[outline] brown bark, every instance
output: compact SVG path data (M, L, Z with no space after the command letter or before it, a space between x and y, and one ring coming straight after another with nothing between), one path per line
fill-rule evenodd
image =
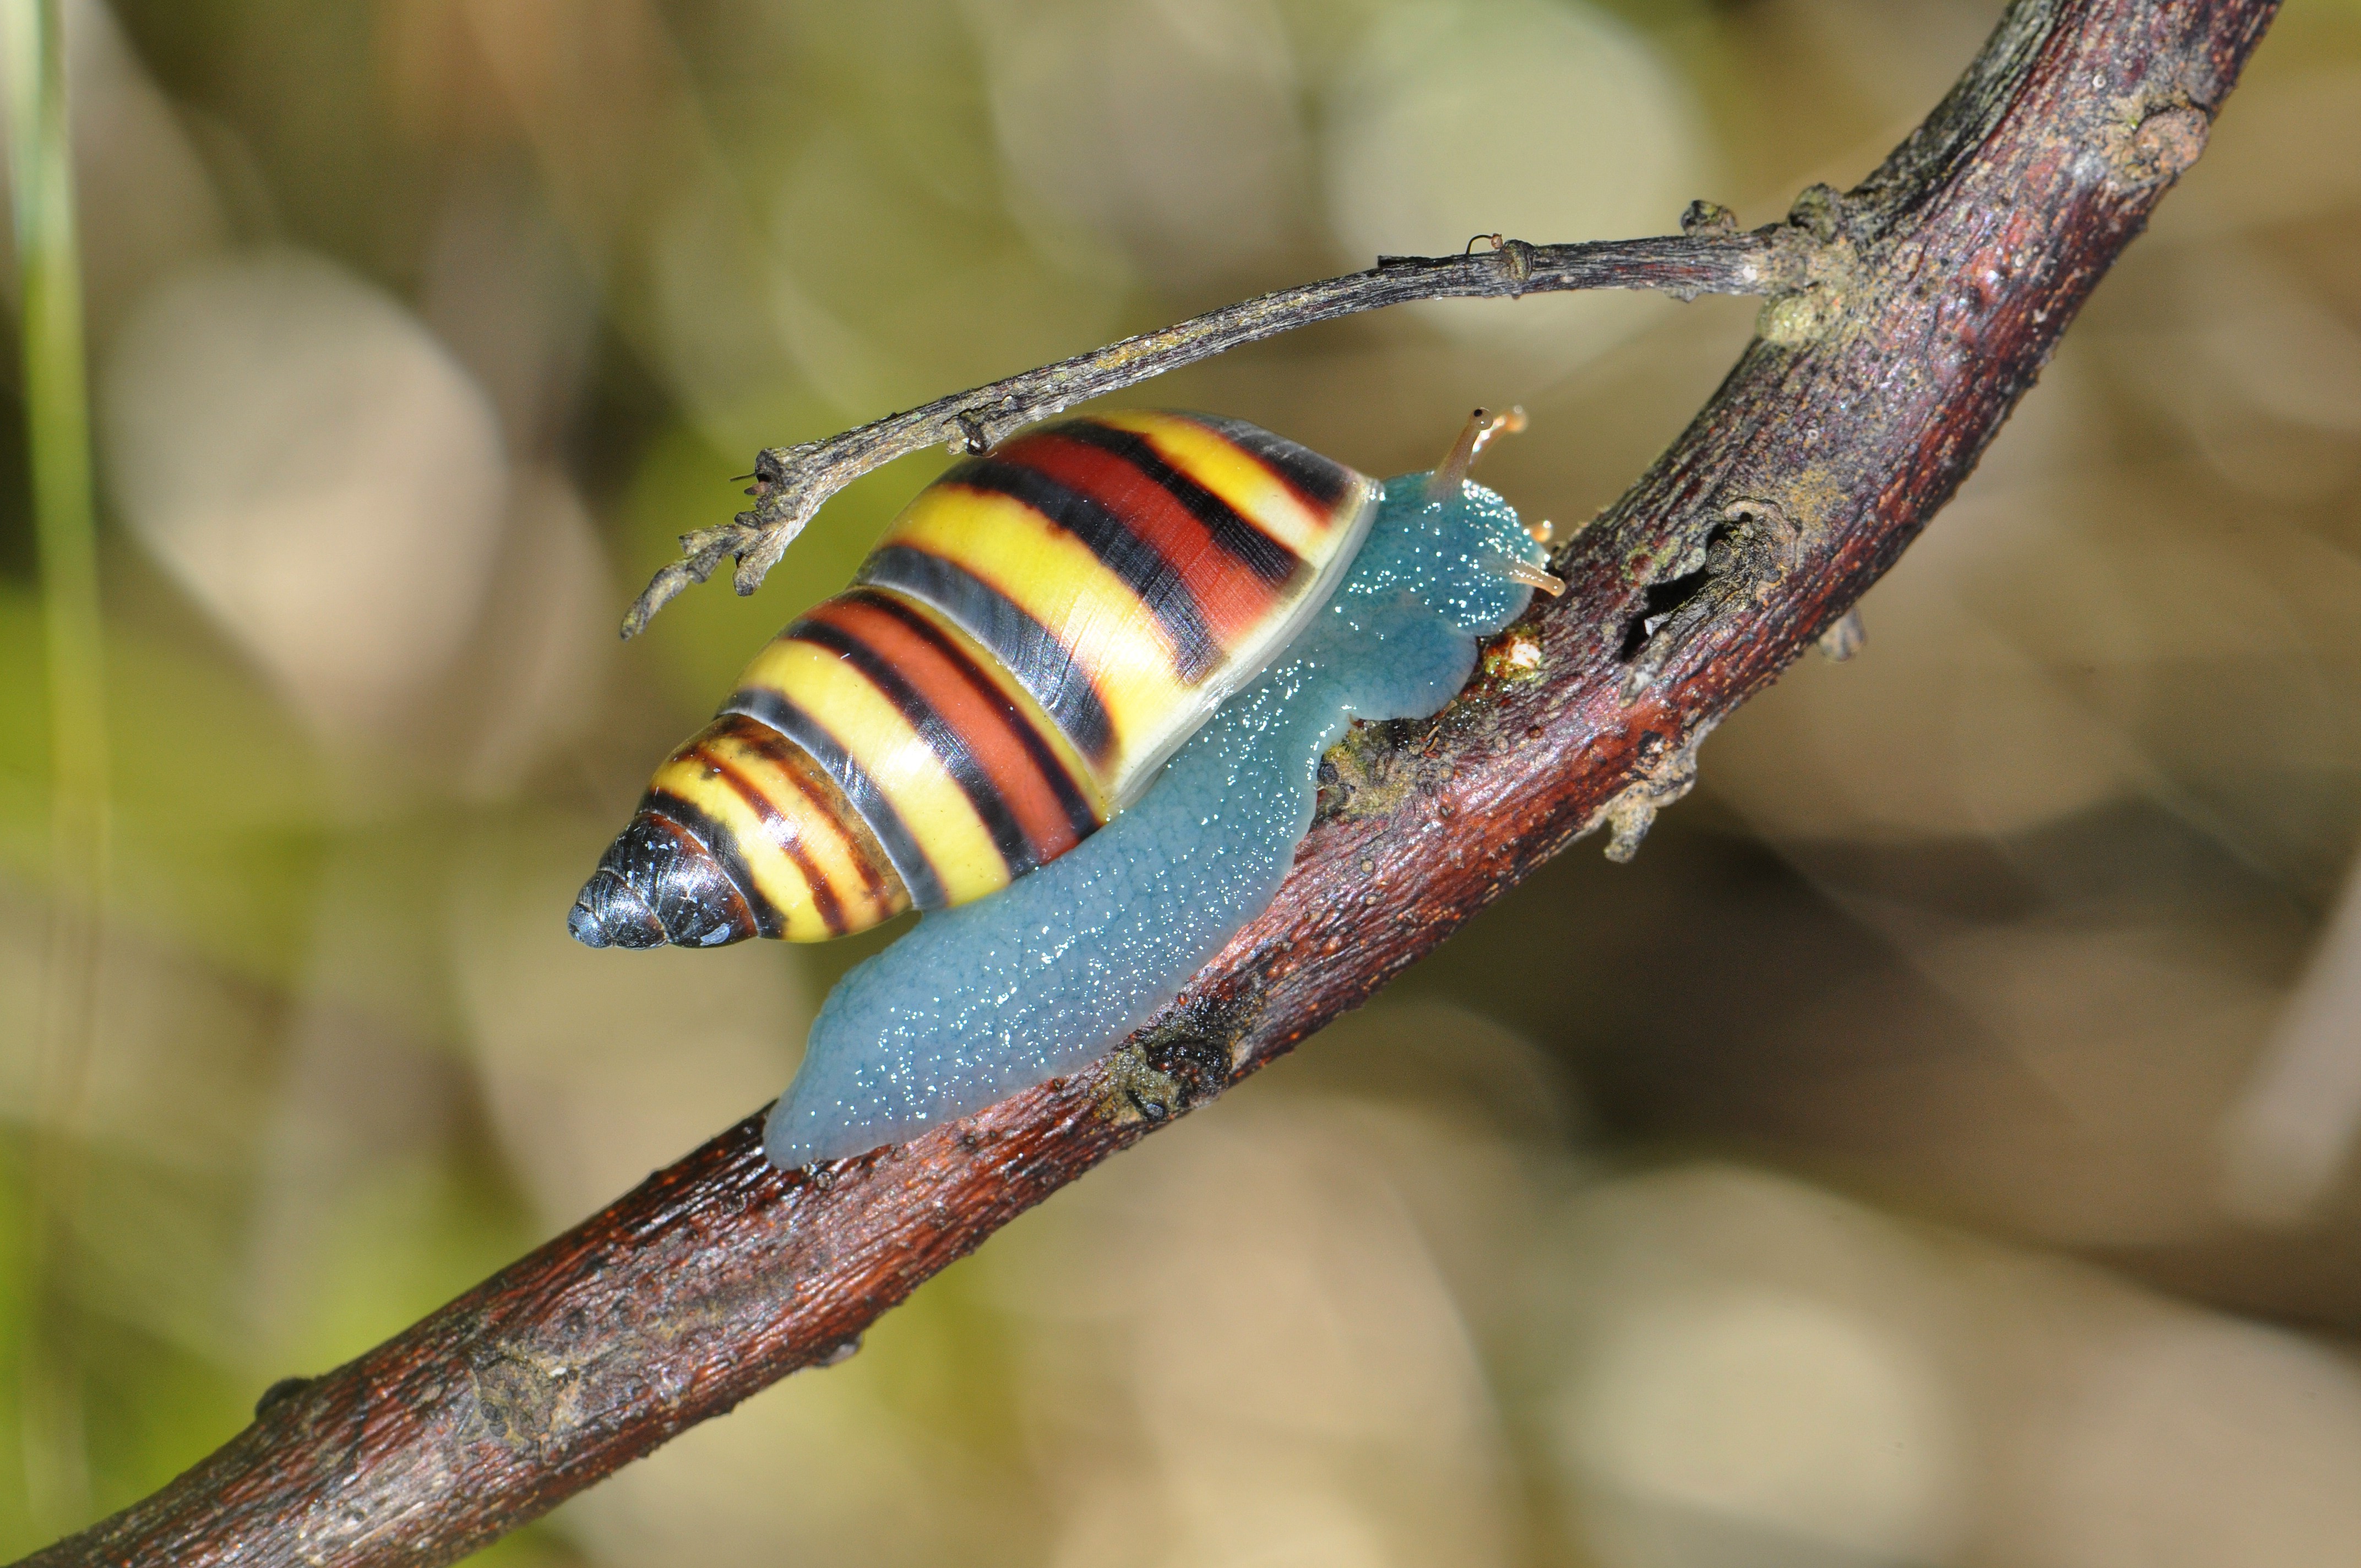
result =
M1757 339L1697 420L1624 498L1558 552L1570 589L1508 635L1539 640L1539 678L1480 679L1433 729L1365 728L1340 747L1323 814L1278 902L1201 974L1165 1016L1106 1061L898 1148L798 1173L766 1166L752 1117L434 1315L336 1371L270 1396L252 1426L156 1496L30 1560L40 1563L445 1563L788 1373L845 1354L877 1316L1024 1208L1270 1059L1375 989L1576 835L1604 824L1628 854L1656 808L1686 789L1702 735L1835 623L1956 489L2093 286L2203 141L2276 0L2019 0L1967 74L1924 126L1854 192L1807 192L1790 221L1816 242L1815 280L1767 303Z

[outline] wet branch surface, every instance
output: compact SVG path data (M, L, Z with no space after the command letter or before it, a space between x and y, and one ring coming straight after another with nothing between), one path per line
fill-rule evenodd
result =
M2019 0L1953 93L1865 183L1845 196L1815 187L1788 220L1813 259L1767 301L1755 341L1691 425L1623 498L1556 552L1570 590L1506 635L1539 645L1536 676L1481 677L1436 725L1361 727L1335 751L1319 819L1276 904L1198 976L1173 1007L1109 1059L895 1149L785 1174L765 1164L753 1116L403 1333L319 1379L273 1389L251 1426L154 1497L28 1561L62 1563L447 1563L794 1370L839 1359L878 1316L1024 1209L1282 1053L1377 988L1572 839L1599 827L1628 855L1655 811L1687 789L1703 735L1841 619L1957 488L2094 285L2193 159L2277 0ZM900 420L969 407L972 393Z

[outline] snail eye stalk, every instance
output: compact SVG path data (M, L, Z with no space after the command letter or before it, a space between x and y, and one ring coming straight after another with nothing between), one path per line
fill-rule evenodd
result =
M1475 410L1443 463L1433 471L1426 485L1426 499L1433 503L1455 498L1480 451L1498 434L1520 433L1527 427L1527 418L1521 407L1515 407L1496 414L1480 408Z

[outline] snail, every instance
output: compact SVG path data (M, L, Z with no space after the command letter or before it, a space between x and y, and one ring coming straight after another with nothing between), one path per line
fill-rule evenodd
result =
M764 1148L784 1168L897 1143L1091 1060L1131 1033L1272 898L1311 820L1317 761L1351 718L1423 718L1448 703L1474 670L1477 641L1515 620L1536 587L1557 592L1536 538L1497 494L1465 478L1485 441L1522 420L1476 413L1441 468L1381 483L1248 423L1199 414L1122 411L1047 424L945 471L896 518L848 590L801 617L759 654L713 722L670 756L573 905L570 930L590 947L716 946L759 935L812 941L870 927L914 905L927 916L892 946L851 971L821 1006L797 1078L770 1113Z

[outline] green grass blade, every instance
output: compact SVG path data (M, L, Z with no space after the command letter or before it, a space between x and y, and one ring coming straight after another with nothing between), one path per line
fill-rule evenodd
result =
M78 1189L79 1145L75 1133L94 1027L102 896L106 873L109 770L85 358L61 0L3 0L14 226L20 275L20 335L34 513L42 590L50 744L53 918L44 999L42 1052L23 1231L27 1245L19 1387L26 1502L37 1526L60 1530L79 1524L90 1505L79 1359L72 1343L68 1239Z

